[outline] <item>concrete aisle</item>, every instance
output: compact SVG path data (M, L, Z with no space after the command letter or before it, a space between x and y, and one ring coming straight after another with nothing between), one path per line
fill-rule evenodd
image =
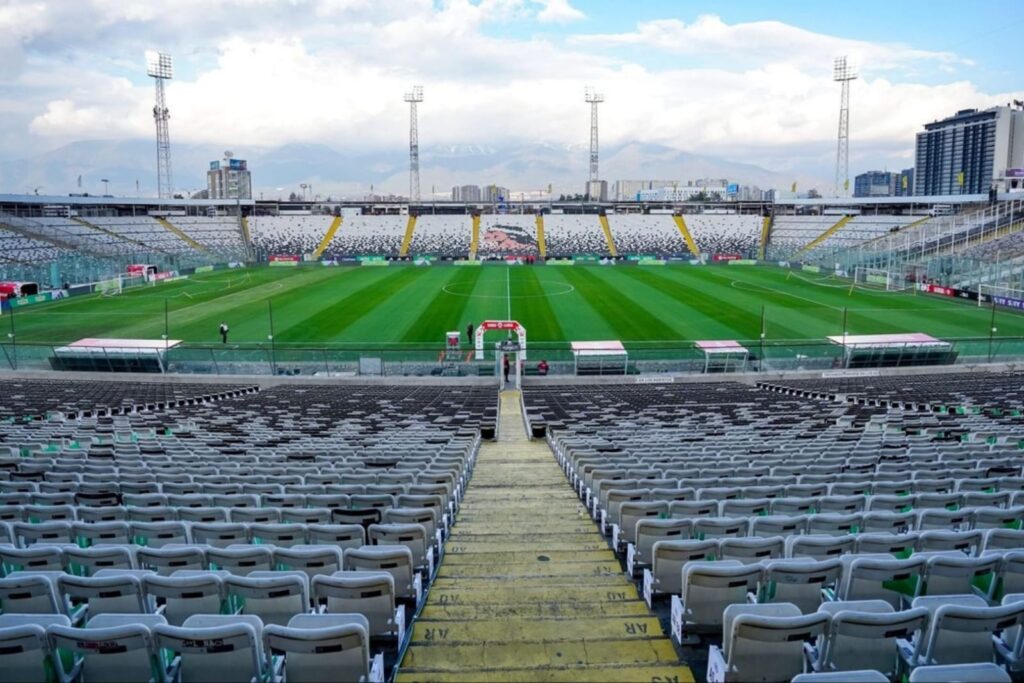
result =
M421 616L414 626L412 641L400 668L399 681L693 681L690 670L679 662L674 649L596 530L544 442L526 439L517 391L504 391L501 396L499 442L484 442L447 548L445 558Z

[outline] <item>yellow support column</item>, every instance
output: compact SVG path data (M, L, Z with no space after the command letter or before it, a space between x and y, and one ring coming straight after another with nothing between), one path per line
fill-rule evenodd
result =
M335 216L325 235L314 252L313 255L314 261L320 258L333 239L343 220L341 216Z
M469 260L476 260L477 253L479 245L479 239L480 217L477 213L472 216L472 226L471 241L469 249Z
M160 217L156 217L156 220L165 228L177 236L192 248L202 252L208 252L207 248L199 243L180 229L169 222L166 218Z
M759 250L759 259L763 261L766 257L766 250L772 222L771 216L767 216L763 220Z
M71 217L72 220L80 224L115 238L118 240L137 245L145 248L145 250L156 251L162 251L144 243L126 236L106 229L100 226L78 217Z
M855 217L851 215L847 215L832 226L805 246L795 254L795 259L809 252L845 226Z
M399 256L404 257L408 256L409 249L413 238L416 221L416 215L409 215L405 234L401 246Z
M242 215L241 220L241 227L243 239L245 244L247 248L251 246L252 242L251 237L248 221L248 217Z
M606 241L609 253L612 257L616 257L618 255L607 217L605 214L600 214L599 219Z
M536 224L536 231L539 254L541 258L546 258L546 243L544 231L544 225L543 214L538 213L535 220Z
M685 243L690 252L695 256L699 256L700 252L688 229L688 228L682 215L673 215L673 219L684 240Z

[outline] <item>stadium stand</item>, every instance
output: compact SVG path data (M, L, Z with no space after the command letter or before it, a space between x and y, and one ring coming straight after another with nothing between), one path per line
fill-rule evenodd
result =
M0 388L9 419L0 436L0 643L21 643L27 634L48 653L73 650L71 657L18 658L22 646L0 648L0 666L18 666L43 680L48 665L73 676L80 666L102 679L110 667L167 662L169 679L203 680L213 671L226 680L274 671L299 681L311 671L330 680L348 671L354 679L384 681L402 654L414 618L433 579L483 435L494 435L497 410L493 391L477 387L279 385L259 392L247 386L134 383L20 381ZM136 652L141 662L123 662L114 655ZM177 654L171 662L154 655L161 648Z
M678 228L670 215L609 214L608 219L619 255L642 254L662 256L677 256L689 253Z
M1012 233L995 238L978 245L970 247L960 252L960 256L977 259L984 261L1004 261L1024 256L1024 237L1019 230Z
M803 215L781 215L777 214L774 218L768 249L768 257L773 260L785 260L795 255L839 221L843 216L825 215L821 216Z
M530 388L525 395L527 417L534 434L546 432L560 466L653 608L668 611L673 636L691 664L707 659L707 680L748 680L749 670L769 671L762 680L787 680L805 670L804 641L810 672L873 669L889 680L934 665L995 662L1013 668L1018 656L1014 629L1024 621L1024 604L1005 597L1016 590L1024 518L1019 421L1022 375L1015 373L785 381L781 386L808 387L768 392L740 384L548 386ZM839 402L833 392L843 388L866 396L863 404ZM922 397L968 408L937 413ZM855 649L849 638L874 638L868 650ZM915 396L915 402L883 403L883 397Z
M174 254L192 251L192 247L174 233L167 230L154 218L147 216L118 216L116 217L91 217L90 222L106 230L123 236L128 239L144 244L155 250Z
M244 249L241 231L237 217L231 216L217 216L213 217L193 216L180 216L172 218L173 224L196 242L212 251L231 251Z
M64 250L50 243L24 236L18 233L0 228L0 259L7 261L27 264L46 263L57 259Z
M840 229L818 243L807 253L810 257L852 247L860 243L881 237L917 221L921 217L911 216L885 215L856 215Z
M763 217L757 215L711 214L689 214L684 217L689 230L701 253L716 254L734 254L746 257L756 257Z
M544 216L545 234L548 258L561 258L579 255L608 255L608 246L597 215L587 214L550 214Z
M471 217L467 215L436 215L426 214L418 217L415 226L415 230L409 251L410 255L429 255L447 259L464 258L469 254L471 237Z
M355 257L360 255L394 257L399 256L409 217L401 215L388 215L378 216L360 215L346 218L341 229L337 233L334 240L324 253L325 258Z
M480 217L480 237L477 255L479 259L500 258L508 256L538 256L539 252L536 223L536 215L503 215L485 214Z
M276 216L253 215L249 217L248 222L251 238L255 247L269 255L300 255L313 252L318 246L329 228L333 217L324 215Z

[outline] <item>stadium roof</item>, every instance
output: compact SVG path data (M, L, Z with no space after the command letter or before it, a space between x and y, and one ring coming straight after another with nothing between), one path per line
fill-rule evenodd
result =
M93 195L87 196L11 194L0 194L0 204L33 204L56 205L96 205L100 206L117 205L122 206L131 205L153 207L182 206L235 206L239 204L247 206L255 205L255 201L251 199L181 199L141 197L137 198L130 197Z

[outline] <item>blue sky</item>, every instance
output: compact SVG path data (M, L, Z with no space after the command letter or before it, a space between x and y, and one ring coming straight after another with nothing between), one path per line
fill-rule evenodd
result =
M605 0L183 0L0 0L0 160L23 158L79 140L151 140L152 83L144 75L142 51L155 46L175 54L176 76L169 86L172 141L221 149L315 143L358 153L396 152L406 147L407 113L400 96L412 84L423 84L427 95L421 110L421 136L424 146L489 145L500 149L541 142L573 149L587 145L583 86L593 85L608 97L601 109L603 146L649 145L759 165L789 177L826 179L834 162L838 91L831 79L831 59L848 53L862 75L852 86L851 171L911 166L914 136L924 123L966 107L989 107L1024 95L1024 70L1018 69L1020 36L1024 35L1024 1L1003 2L996 10L963 1L757 2L628 2ZM545 179L525 177L520 182L547 184Z

